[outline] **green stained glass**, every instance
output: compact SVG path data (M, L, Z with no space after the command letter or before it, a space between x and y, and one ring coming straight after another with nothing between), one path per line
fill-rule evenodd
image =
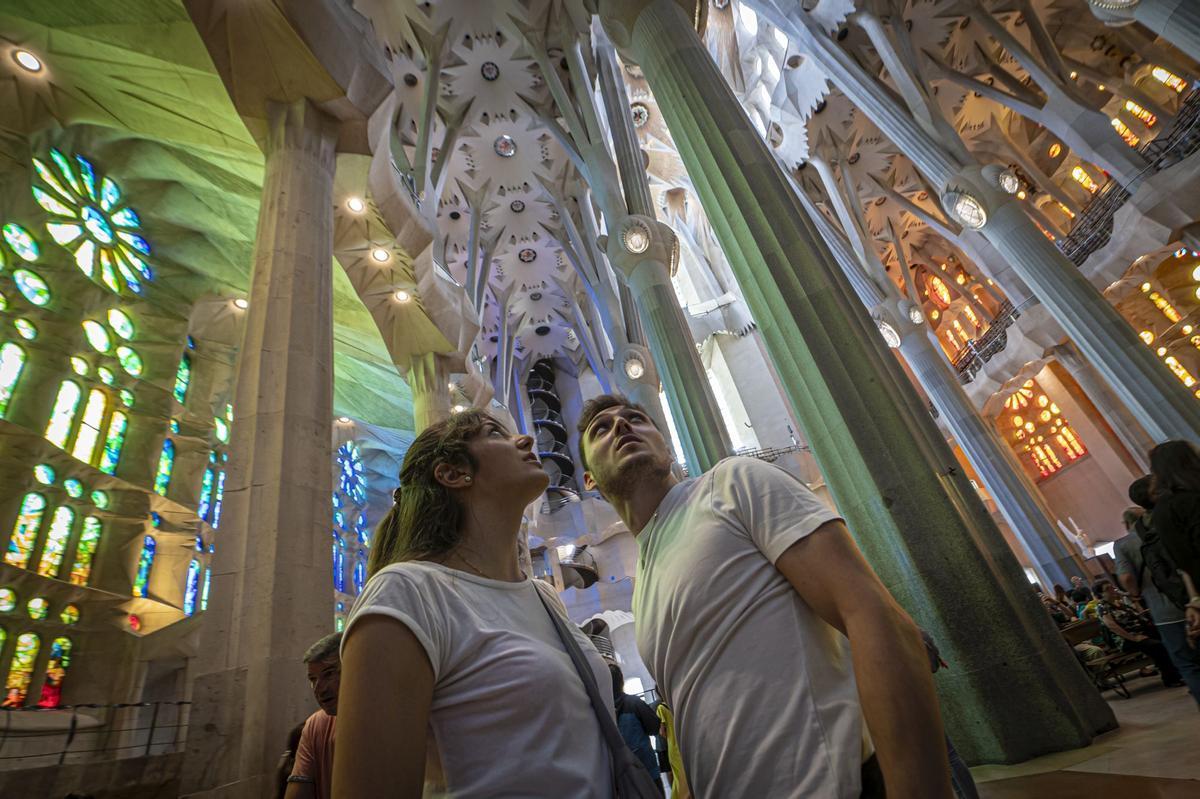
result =
M120 389L120 397L124 406L130 408L134 406L134 395L129 389Z
M86 360L78 356L72 356L70 359L70 364L73 372L78 375L85 376L90 372L90 366Z
M8 310L8 302L6 296L2 293L0 293L0 312ZM4 262L0 261L0 269L4 268L3 267L3 263Z
M106 211L110 211L121 201L121 193L116 183L106 176L102 181L101 192L101 207Z
M114 292L119 292L120 288L117 278L113 257L109 250L100 248L99 252L101 269L101 280L108 288Z
M132 376L137 377L141 375L143 371L143 363L139 354L132 348L121 344L116 350L118 358L123 369Z
M56 472L49 464L40 464L34 467L34 476L37 481L44 485L50 485L54 483L56 479Z
M142 289L139 279L125 261L123 250L115 253L114 258L117 268L125 280L128 287L131 291L140 294Z
M81 497L83 493L83 485L78 479L72 478L68 478L63 481L63 486L69 497L77 499Z
M105 366L101 366L97 368L97 374L100 379L105 385L112 386L115 381L115 376L111 369Z
M106 328L100 323L93 320L85 320L81 323L84 330L89 345L98 352L105 353L109 352L111 348L111 339Z
M144 539L142 551L140 555L132 592L134 596L147 597L147 586L155 555L156 547L156 541L152 536L146 535Z
M14 327L19 335L26 340L35 340L38 334L38 331L35 325L31 322L23 318L16 318L13 323Z
M61 448L65 448L67 440L71 432L75 416L81 395L80 387L72 381L66 379L60 386L45 434L48 441Z
M19 568L26 568L41 524L46 503L42 494L29 493L24 496L5 556L5 562Z
M137 213L131 208L126 207L112 214L111 219L113 223L120 227L127 228L135 228L140 227L141 221Z
M149 243L142 236L122 231L117 232L118 237L135 250L143 255L149 255L151 251Z
M44 619L48 614L49 603L45 598L37 597L30 600L27 604L27 611L30 617L36 620Z
M38 306L45 306L50 302L51 294L48 285L40 276L30 270L18 269L13 272L13 279L20 293L31 303Z
M96 186L96 175L94 167L91 162L82 156L76 155L75 158L77 166L87 194L88 198L94 201L99 199L97 195Z
M229 428L225 420L219 417L214 417L214 425L216 438L223 443L227 443L229 436Z
M90 494L90 498L93 504L99 509L103 510L109 508L109 498L106 492L101 490L93 490Z
M98 468L103 472L110 475L114 474L118 465L128 423L127 415L120 411L114 411L110 419ZM97 507L107 507L101 506L97 502Z
M232 423L233 419L233 408L232 404L227 404L225 410L225 417L228 422Z
M197 515L204 521L211 521L209 514L212 504L215 476L212 468L206 468L202 480L202 486L197 509Z
M63 154L56 149L51 148L50 153L50 157L58 168L59 175L64 178L73 191L77 196L83 194L83 190L80 183L78 182L69 162Z
M0 612L10 612L16 607L17 601L16 593L11 588L0 588Z
M20 707L24 706L40 644L40 638L35 633L24 633L19 636L9 669L6 684L6 695L1 707Z
M56 175L52 172L44 162L39 159L35 158L31 160L40 178L56 192L61 198L69 200L72 199L72 194L59 180Z
M24 350L17 344L11 342L0 345L0 418L4 418L10 401L24 367L26 356Z
M173 394L176 400L181 404L185 402L187 391L190 383L191 367L191 362L190 355L185 352L182 357L178 367L174 387Z
M177 419L172 418L169 424L169 428L172 433L178 434L180 430L180 425Z
M80 237L83 233L83 229L79 224L69 223L59 223L47 222L46 227L47 231L58 245L62 246L66 246Z
M135 255L127 249L123 249L121 253L124 261L126 261L134 267L141 275L144 279L148 281L153 279L153 273L149 266L139 257Z
M5 240L16 254L24 260L30 262L36 261L40 253L37 243L26 229L15 223L6 223L0 230Z
M156 493L165 496L170 483L175 451L174 442L168 438L164 440L156 472L154 488Z
M39 206L49 213L59 216L71 218L76 218L76 212L51 194L36 186L31 189L35 199Z
M74 605L66 605L60 614L60 619L64 624L71 625L77 623L80 617L80 613L78 607Z
M89 393L88 398L72 449L72 454L75 458L88 463L92 463L95 453L97 441L100 437L100 430L107 408L107 395L99 389L92 389Z
M93 560L100 538L102 529L100 521L91 515L84 519L82 531L76 551L75 560L69 579L72 584L79 585L87 585Z
M60 568L67 543L70 537L75 517L74 511L70 507L61 506L54 511L41 556L37 571L41 576L56 577Z
M109 310L107 314L109 325L116 333L117 335L126 340L132 339L135 333L135 328L129 316L119 309L114 308Z

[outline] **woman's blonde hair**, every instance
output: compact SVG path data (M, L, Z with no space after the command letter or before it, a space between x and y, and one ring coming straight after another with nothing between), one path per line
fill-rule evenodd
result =
M368 562L368 574L373 575L384 567L393 563L422 559L437 559L449 553L460 543L465 507L452 490L440 483L435 476L437 465L444 463L458 468L474 470L478 465L468 450L468 443L480 433L488 423L500 423L484 411L467 410L436 423L419 434L407 451L399 475L400 485L394 492L394 506L377 526Z

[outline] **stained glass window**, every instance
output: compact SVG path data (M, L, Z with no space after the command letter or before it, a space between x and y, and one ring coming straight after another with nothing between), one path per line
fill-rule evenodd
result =
M110 336L106 328L100 323L93 320L83 320L80 325L83 327L88 344L95 350L102 353L108 353L112 345Z
M200 496L197 510L197 514L203 521L210 521L210 513L212 506L212 502L215 478L213 468L206 468L203 476Z
M73 457L88 463L92 462L107 407L107 395L99 389L94 389L89 392L88 399L72 450Z
M350 441L340 446L337 452L337 460L340 476L340 487L355 504L363 504L366 499L366 489L365 470L360 450L354 442Z
M223 489L226 473L225 471L220 471L217 476L217 483L213 508L212 519L212 526L215 528L219 526L222 506L223 494Z
M214 425L215 435L218 440L223 443L227 443L229 438L229 428L227 422L220 417L214 417Z
M34 476L37 481L44 485L50 485L54 483L56 478L56 472L49 464L40 464L34 467Z
M77 356L72 356L70 359L70 364L73 372L80 376L86 376L90 370L90 365L84 358Z
M81 395L80 386L71 380L64 380L61 385L53 407L45 435L46 439L60 448L64 448L70 434Z
M46 502L44 497L37 493L29 493L24 496L5 556L5 563L22 568L26 568L41 525Z
M341 537L335 534L332 547L333 561L333 581L335 589L340 592L344 592L345 588L345 546Z
M164 440L157 468L154 487L156 493L165 496L171 479L175 450L173 440L169 438Z
M132 408L134 404L134 395L129 389L120 389L119 395L123 405L128 408Z
M13 272L12 277L20 293L31 303L38 306L44 306L48 304L51 298L49 287L39 275L29 270L23 269L18 269Z
M38 245L29 232L21 226L15 223L7 223L0 230L5 240L16 254L25 261L32 262L38 259L40 252Z
M38 707L52 708L57 707L61 704L62 688L66 673L70 663L71 641L65 637L57 637L52 643L40 699L37 704Z
M67 604L60 613L60 620L67 625L73 625L78 622L80 615L78 607L72 604Z
M64 491L72 498L77 499L81 497L83 492L83 486L81 482L74 478L67 478L63 483Z
M139 354L133 349L125 345L119 345L116 350L119 361L123 369L132 376L137 377L142 375L144 366Z
M60 506L55 510L43 549L37 571L44 576L57 577L68 541L71 535L75 516L74 510L67 506Z
M72 252L77 267L93 280L99 267L101 283L116 293L123 287L137 293L142 291L141 280L153 280L153 273L143 259L150 254L150 245L135 231L142 225L139 216L125 201L117 184L109 177L99 177L93 163L77 154L73 165L59 150L51 149L49 154L53 169L40 159L33 159L33 165L45 187L33 186L35 201L54 218L46 224L47 231L57 243Z
M93 559L101 536L102 528L100 521L96 517L87 516L84 520L80 539L76 550L75 561L70 574L70 583L77 585L87 585L90 574Z
M44 597L37 597L30 600L27 604L27 611L30 617L35 620L40 620L45 619L48 614L49 603Z
M99 366L97 369L97 373L100 379L105 385L112 386L115 381L115 376L111 369L105 366Z
M156 550L156 540L151 536L147 534L144 538L143 547L139 559L132 592L135 597L147 597L147 586Z
M10 612L16 607L17 599L16 594L11 588L0 588L0 612Z
M19 636L10 666L6 683L6 695L2 707L20 707L24 705L40 643L39 637L33 633L25 633Z
M190 355L185 352L182 357L178 366L176 376L173 392L175 399L182 404L185 402L187 391L190 383L191 369L191 362Z
M0 347L0 418L5 418L7 408L23 369L26 358L25 352L19 345L9 342Z
M200 612L206 611L208 603L211 581L211 568L205 567L203 582L200 598Z
M24 318L16 318L13 323L15 329L20 336L26 340L32 340L36 339L38 332L36 325Z
M354 568L353 577L354 586L355 590L355 594L361 593L366 581L366 572L365 553L360 551L358 554L359 556Z
M107 311L107 319L112 330L121 338L125 340L131 340L136 332L132 321L126 313L119 309L114 308Z
M91 500L94 505L101 510L109 508L109 499L107 493L101 490L93 490L90 495Z
M200 585L201 571L201 563L194 558L190 561L186 577L183 604L184 615L190 616L195 613Z

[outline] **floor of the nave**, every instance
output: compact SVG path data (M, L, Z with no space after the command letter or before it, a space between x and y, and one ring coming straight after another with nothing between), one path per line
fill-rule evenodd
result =
M1087 748L1053 754L1012 766L983 766L972 769L983 799L1194 799L1200 795L1200 756L1196 755L1200 739L1200 713L1184 688L1164 689L1156 676L1130 682L1131 699L1123 700L1106 691L1121 726L1118 730L1102 736Z

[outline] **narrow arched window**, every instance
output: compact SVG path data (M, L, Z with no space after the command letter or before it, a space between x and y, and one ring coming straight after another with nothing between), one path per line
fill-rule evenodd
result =
M82 531L76 550L75 561L70 574L70 583L77 585L87 585L92 567L92 562L101 536L102 528L100 521L95 516L89 516L84 519Z
M41 555L37 571L41 575L51 577L57 577L72 530L75 517L74 511L69 506L60 506L55 510Z
M70 654L72 647L72 642L67 637L57 637L52 643L40 697L36 706L50 708L58 707L61 703L62 692L67 670L70 664Z
M74 382L70 380L64 380L61 385L54 404L44 437L53 444L64 449L69 438L81 395L80 387Z
M92 464L108 404L107 396L101 389L92 389L89 393L88 398L72 450L73 457L90 464Z
M6 693L2 707L20 707L24 706L40 644L40 638L35 633L25 633L19 636L9 669L5 685Z
M27 567L40 529L46 504L45 498L41 494L29 493L24 496L8 545L5 557L5 563L22 568Z
M17 344L9 342L0 347L0 418L5 418L9 402L12 397L25 364L26 356L24 350Z

